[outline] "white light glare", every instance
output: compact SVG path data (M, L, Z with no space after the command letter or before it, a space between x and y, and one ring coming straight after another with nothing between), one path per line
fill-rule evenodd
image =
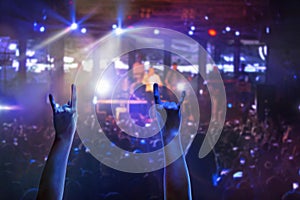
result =
M115 32L116 32L117 35L119 35L123 33L125 31L121 28L116 28Z
M116 29L117 27L116 23L115 25L114 23L112 26L113 29Z
M193 35L194 33L191 29L188 33L189 35Z
M191 26L190 30L191 29L193 32L195 30L195 26Z
M231 29L228 25L225 29L228 33Z
M13 51L17 49L17 44L16 43L12 43L8 45L10 46L7 48L11 51Z
M86 28L82 28L81 31L81 33L85 34L87 31L87 29Z
M39 32L44 32L45 31L45 27L43 26L41 26L39 30L41 31Z
M78 24L76 23L72 23L70 27L72 31L73 30L76 30L78 28Z
M108 93L110 89L110 83L106 80L101 80L99 84L98 84L96 89L98 94L100 95L104 95Z
M240 34L240 32L239 31L235 31L235 36L239 36Z
M157 29L155 29L154 32L155 35L157 35L161 32Z
M92 101L95 106L97 103L97 96L94 96L93 99L93 101Z

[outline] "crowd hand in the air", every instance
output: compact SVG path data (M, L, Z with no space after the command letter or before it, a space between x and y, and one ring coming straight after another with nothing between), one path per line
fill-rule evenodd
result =
M57 104L54 99L53 95L50 94L49 97L50 102L53 112L53 119L56 136L57 139L70 140L74 135L76 129L77 117L77 103L76 90L76 86L73 84L71 88L71 99L67 104L61 105Z
M172 137L180 131L181 118L180 107L184 100L185 96L185 91L182 92L181 97L178 102L179 103L171 102L162 102L160 98L159 87L158 89L158 84L155 83L153 86L154 96L154 101L156 105L156 110L160 116L158 117L161 119L165 119L165 125L164 129L166 133L173 133L170 135L164 135L166 141L168 142L168 140L173 138L168 137Z

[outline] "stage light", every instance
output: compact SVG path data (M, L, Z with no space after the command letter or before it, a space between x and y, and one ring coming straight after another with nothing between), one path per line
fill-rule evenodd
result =
M293 190L297 190L299 187L299 183L295 182L291 184L293 185L292 186Z
M0 110L10 110L10 107L5 105L0 105Z
M239 31L235 31L235 36L240 36L240 32Z
M190 28L193 32L195 30L195 26L191 26Z
M200 95L203 95L203 89L200 89L199 91Z
M231 29L228 25L225 29L228 33Z
M208 32L209 35L213 37L217 35L217 31L214 29L209 29Z
M17 48L17 44L15 43L11 43L10 45L9 43L8 49L11 51L15 51Z
M70 27L72 31L73 30L76 30L78 28L78 24L76 23L72 23Z
M146 144L146 140L145 139L141 139L140 142L142 144Z
M41 26L39 30L41 32L45 32L45 30L46 30L44 26Z
M81 33L85 34L87 31L87 29L86 28L82 28L81 31Z
M246 162L245 158L240 158L240 164L243 165L246 163Z
M266 31L265 29L267 35L268 34L270 33L270 27L266 27Z
M204 18L205 20L209 20L209 16L208 18L207 14Z
M94 96L92 102L95 106L97 103L97 96Z
M106 80L101 80L99 84L97 86L96 90L99 95L106 95L110 90L110 83Z
M113 29L116 29L117 27L116 23L115 25L114 23L112 26Z
M298 110L300 113L300 103L298 106Z
M244 177L243 176L243 172L241 171L237 171L237 172L233 174L233 178L235 179Z
M194 33L191 29L188 33L189 35L193 35Z
M230 103L228 103L227 106L228 108L232 108L232 104Z
M155 35L157 35L161 32L157 29L155 29L154 32Z
M123 33L125 31L121 28L116 28L115 32L116 32L117 35L119 35Z

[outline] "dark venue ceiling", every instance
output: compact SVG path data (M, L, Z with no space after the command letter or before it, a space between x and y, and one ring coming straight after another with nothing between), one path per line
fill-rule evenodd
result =
M0 2L0 11L1 35L9 33L4 27L16 28L17 23L22 30L31 30L33 21L41 21L45 13L48 16L45 22L54 29L64 26L64 22L71 22L71 11L74 7L76 11L76 20L80 20L94 35L100 35L111 30L111 25L121 20L123 27L135 25L144 25L159 26L169 28L183 32L187 32L191 25L196 26L195 36L200 36L207 33L207 28L213 28L220 32L227 26L237 29L242 33L244 37L253 38L260 38L265 27L274 24L286 23L286 20L298 18L299 12L298 1L262 0L228 0L224 1L218 0L111 0L65 0L61 1L47 0L42 1L32 0L5 0Z

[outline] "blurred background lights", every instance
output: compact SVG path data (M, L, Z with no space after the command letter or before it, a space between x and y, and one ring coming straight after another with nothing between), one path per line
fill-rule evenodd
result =
M76 23L72 23L70 27L72 31L73 30L76 30L78 28L78 24Z
M235 31L235 36L240 36L240 32L239 31Z
M228 32L232 29L228 26L226 26L225 30Z
M123 33L125 31L121 28L116 28L115 32L116 32L117 35L119 35Z
M155 29L154 32L155 35L157 35L161 32L157 29Z
M85 34L87 31L87 29L86 28L82 28L81 31L81 33Z
M41 32L45 32L45 27L43 26L41 26L39 30Z
M217 35L217 31L214 29L209 29L208 32L209 35L214 37L215 36Z
M110 83L106 80L101 80L96 89L96 90L99 95L104 95L108 93L110 89Z
M115 25L114 23L112 26L113 29L116 29L117 27L116 23Z
M194 33L191 29L188 33L189 35L193 35Z
M12 43L8 45L10 46L7 48L11 51L13 51L17 49L17 44L16 43Z

